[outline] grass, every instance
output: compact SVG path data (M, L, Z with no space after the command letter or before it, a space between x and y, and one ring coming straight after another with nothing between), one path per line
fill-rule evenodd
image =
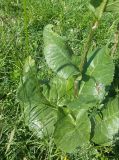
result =
M25 125L22 116L22 110L16 97L16 92L19 82L20 76L22 76L22 69L25 58L30 55L36 59L37 63L44 66L43 71L43 77L46 72L44 64L43 53L43 45L42 32L45 25L51 23L56 25L56 29L61 35L66 37L70 46L76 55L81 55L84 42L85 42L87 37L92 19L92 15L86 7L86 3L88 3L88 0L64 0L66 1L60 0L28 0L30 1L24 0L1 0L0 3L0 160L59 160L64 156L62 152L56 149L52 137L48 141L47 139L43 140L38 139ZM71 155L67 155L71 158L68 159L74 160L103 159L119 159L119 152L118 143L115 147L115 145L110 148L99 148L98 150L92 149L88 146L87 150L82 149ZM96 33L94 39L94 45L98 46L106 44L108 42L113 42L113 37L115 30L117 22L117 17L111 14L106 14L103 18L98 31Z

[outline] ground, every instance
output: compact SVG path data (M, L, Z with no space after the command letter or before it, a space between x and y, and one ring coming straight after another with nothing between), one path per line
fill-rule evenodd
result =
M90 26L93 19L93 14L87 9L88 0L70 0L66 1L62 0L28 0L30 1L22 0L1 0L0 3L0 160L56 160L60 159L63 154L55 148L54 144L52 139L48 140L41 140L34 136L33 134L24 123L22 116L22 110L16 97L16 93L20 79L22 75L22 70L25 58L30 54L36 61L39 65L41 63L44 68L43 76L47 75L45 68L43 54L43 29L45 25L49 24L53 24L57 26L56 28L57 32L66 38L69 44L76 55L82 55L82 49L88 35ZM93 39L93 47L103 45L108 43L113 42L114 34L117 22L117 16L109 13L104 15L100 23L100 26ZM93 149L90 151L85 152L85 148L81 150L80 153L76 153L69 155L71 160L76 160L80 159L84 160L89 159L118 159L118 148L114 149L113 146L109 148L100 148L98 153Z

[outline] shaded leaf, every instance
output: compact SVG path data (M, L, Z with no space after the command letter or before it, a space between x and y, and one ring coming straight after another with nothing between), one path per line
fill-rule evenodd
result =
M42 137L50 134L53 133L54 129L54 124L56 120L56 111L55 107L50 105L50 104L45 98L42 93L42 89L40 85L40 83L37 78L37 72L34 60L29 57L28 57L24 66L24 74L20 84L18 88L17 95L18 100L19 100L24 111L24 116L26 124L28 125L30 129L34 131L38 136Z
M114 99L109 101L106 105L102 112L102 117L98 115L96 116L95 123L96 124L94 132L94 136L92 140L96 143L99 144L105 144L112 141L114 137L114 135L115 137L117 133L118 135L119 129L119 102L118 98L116 98Z
M89 5L89 9L93 12L96 18L99 19L102 17L104 11L107 4L108 0L101 0L95 1L97 0L91 0Z
M67 104L67 103L71 101L75 98L74 93L74 79L72 78L66 80L62 78L56 77L54 77L48 84L43 86L43 93L47 100L51 102L52 104L56 104L58 106L63 106Z
M115 13L119 13L119 0L114 0L116 1L109 1L109 2L106 7L105 11Z
M38 91L36 93L36 90L40 90L38 89L40 88L36 86L38 85L39 87L37 77L37 70L35 64L35 62L30 56L26 59L25 64L23 70L23 77L20 82L19 86L17 90L17 98L20 100L18 101L27 102L33 97L37 99L39 96L39 95L37 96Z

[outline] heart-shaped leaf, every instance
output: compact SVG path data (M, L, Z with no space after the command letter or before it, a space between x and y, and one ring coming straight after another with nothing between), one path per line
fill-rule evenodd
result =
M61 109L59 109L58 120L56 124L55 125L55 134L54 132L55 141L56 145L61 149L66 152L71 152L75 150L77 146L83 146L88 143L90 138L90 134L91 126L90 121L87 115L87 113L84 109L80 110L80 111L75 121L71 114L67 114Z

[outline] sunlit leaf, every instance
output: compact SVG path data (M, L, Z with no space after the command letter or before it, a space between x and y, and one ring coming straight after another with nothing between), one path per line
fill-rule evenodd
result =
M112 59L110 55L110 50L106 47L108 46L105 46L101 49L97 49L88 56L87 68L86 75L90 76L91 78L95 80L95 83L104 85L106 87L111 84L112 80L113 80L114 72L114 64Z
M79 73L79 71L77 67L73 64L72 59L72 54L68 47L67 48L66 41L64 39L52 30L53 26L51 25L47 25L44 30L43 34L44 40L44 53L46 61L49 67L50 68L55 72L62 78L66 79L74 75L80 74Z
M88 143L89 143L90 135L91 126L90 121L85 110L81 109L75 121L71 114L67 114L63 112L64 111L60 109L59 111L58 120L55 126L55 131L54 135L55 139L55 142L58 147L59 148L66 152L71 152L75 150L77 146L83 146Z
M88 63L87 61L85 72L83 78L83 79L81 82L79 91L77 99L70 103L69 103L68 107L73 110L77 110L80 108L85 108L87 109L92 107L97 103L101 102L104 99L107 92L110 86L113 79L114 73L114 64L109 54L109 51L107 47L103 47L102 49L98 49L94 51L95 52L89 54L88 59Z

